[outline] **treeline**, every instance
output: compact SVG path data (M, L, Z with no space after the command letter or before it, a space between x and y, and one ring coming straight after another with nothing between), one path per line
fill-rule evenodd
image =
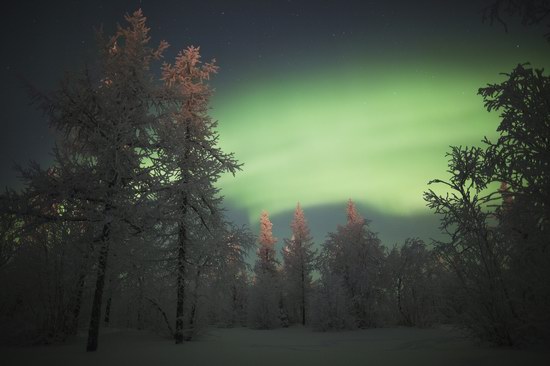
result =
M351 199L347 207L347 223L328 235L320 250L314 249L308 226L301 206L297 206L291 226L293 237L284 240L281 263L277 259L274 247L277 240L272 236L272 225L265 211L260 218L259 246L248 306L248 325L255 328L266 329L297 324L307 325L322 331L352 329L399 325L425 327L448 320L439 310L443 305L439 289L444 278L444 270L440 258L419 239L408 239L402 244L388 251L381 243L376 234L369 229L368 222L357 211Z
M488 110L500 109L502 118L497 142L484 139L484 147L453 147L449 155L449 181L435 180L429 183L444 185L447 193L440 195L429 189L424 195L426 202L441 218L441 230L446 234L447 240L434 242L428 246L419 239L411 238L390 250L383 245L350 200L347 209L347 223L329 234L318 252L314 251L303 212L298 204L292 224L292 239L286 239L282 252L283 263L279 264L275 259L271 226L266 213L262 214L258 256L249 307L250 325L260 328L283 326L293 323L306 324L320 330L351 329L398 325L422 327L443 323L459 326L478 339L499 345L516 346L550 341L550 235L549 231L550 147L550 77L525 65L519 65L502 84L490 85L480 90Z

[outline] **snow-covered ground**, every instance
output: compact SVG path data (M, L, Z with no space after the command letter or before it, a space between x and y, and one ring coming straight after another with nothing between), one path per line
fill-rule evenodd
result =
M85 336L69 344L46 347L0 348L0 363L5 366L20 365L64 365L100 365L104 366L171 365L193 366L206 365L247 365L262 366L275 365L279 366L336 365L348 366L357 365L424 365L450 366L455 365L473 366L478 365L550 365L550 351L542 348L526 350L500 349L478 346L454 331L442 328L438 329L384 328L358 331L322 333L298 327L294 328L261 331L242 328L230 329L212 329L201 340L177 346L168 339L145 332L126 330L111 330L101 334L99 351L95 353L85 353Z

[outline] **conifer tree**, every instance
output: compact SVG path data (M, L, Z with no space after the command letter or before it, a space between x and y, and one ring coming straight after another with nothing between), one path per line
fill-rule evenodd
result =
M257 253L258 257L254 267L254 284L251 290L249 313L249 320L252 326L261 329L268 329L276 327L280 324L279 316L280 312L280 284L278 268L278 262L275 257L276 253L274 247L277 240L272 233L272 224L266 211L262 211L260 219L260 231L258 240L259 246Z
M84 70L75 76L66 78L56 92L46 95L35 93L35 98L40 107L45 110L52 126L60 132L61 138L54 152L55 162L48 175L37 171L30 180L36 182L47 181L49 186L43 189L63 207L76 207L80 220L88 222L90 231L95 233L94 246L98 246L97 269L89 332L87 350L94 351L98 348L98 334L109 251L112 243L121 241L132 232L141 230L135 214L141 210L136 210L149 196L144 192L149 186L148 169L141 164L147 156L154 119L149 110L154 105L152 77L150 67L153 60L160 58L168 43L163 42L156 48L150 48L148 31L143 13L139 10L125 17L128 25L124 27L119 26L114 36L107 38L100 34L99 41L99 53L96 70ZM66 220L78 220L75 218L65 217Z
M258 252L258 259L257 263L258 271L275 273L277 264L275 257L275 251L274 246L277 240L272 233L272 224L266 211L262 211L260 218L260 231L258 241L260 245Z
M320 256L319 263L322 276L321 280L331 284L331 286L342 286L345 297L344 302L348 312L352 315L354 325L362 328L376 325L379 319L378 299L382 268L384 259L384 252L377 235L368 228L368 222L358 212L353 202L349 200L347 206L347 225L338 227L336 233L329 233L328 238L324 244ZM344 327L349 327L349 322L341 322L335 319L334 323Z
M20 171L27 188L21 195L14 192L0 196L1 215L16 215L21 225L29 226L30 238L40 234L36 227L45 223L44 232L56 230L60 233L53 244L60 247L78 242L79 248L71 251L83 257L69 259L78 267L73 276L77 281L67 312L61 306L55 313L75 314L62 323L72 330L76 329L85 284L92 275L95 283L87 349L94 352L98 347L98 337L102 308L106 308L108 321L112 325L117 303L115 286L123 285L127 296L138 294L138 326L143 325L145 300L154 305L168 323L164 305L146 295L147 285L156 282L150 277L165 278L170 269L127 262L126 256L159 256L159 263L173 263L164 254L172 248L176 253L176 330L168 326L179 344L183 339L184 303L190 307L187 317L192 327L198 307L197 298L213 268L221 269L230 258L242 265L250 240L243 240L238 248L223 238L230 232L244 238L246 230L233 230L223 218L219 190L214 185L220 174L235 173L240 167L232 155L222 152L218 146L217 123L208 116L208 103L212 92L207 81L218 70L214 63L201 63L198 48L190 47L179 53L173 64L164 63L159 81L152 69L153 62L161 58L168 45L164 40L155 49L150 46L149 30L143 13L139 10L125 17L127 26L119 26L112 38L99 34L99 53L94 66L63 80L57 91L47 95L33 91L35 100L46 113L52 126L59 131L53 166L44 171L36 163ZM2 264L11 260L12 253L2 251ZM102 306L105 287L109 293L108 306ZM190 301L186 290L190 283L192 288Z
M283 272L285 283L287 302L293 316L297 311L299 321L304 325L306 324L307 314L306 310L309 296L311 290L312 280L311 274L313 270L315 252L312 248L313 244L313 238L311 237L309 228L302 209L299 202L296 207L293 220L291 224L292 232L292 239L285 239L285 246L283 249L283 257L284 263Z
M365 224L365 219L360 215L355 206L354 202L350 199L349 198L347 205L346 214L347 212L347 222L348 226L351 226L356 224L361 225Z
M199 245L209 240L204 237L205 231L212 238L217 227L223 226L221 215L219 189L213 185L220 175L227 172L234 174L240 167L231 154L226 154L217 146L218 136L216 131L217 123L208 114L209 99L213 92L207 82L218 69L213 63L201 63L199 48L191 46L178 54L173 64L163 65L162 78L165 82L162 107L163 111L158 132L159 147L155 161L157 165L157 173L166 188L161 195L164 204L168 208L163 218L164 222L176 228L177 268L177 293L175 339L176 343L183 343L184 306L188 268L188 264L198 264L193 262L191 244Z

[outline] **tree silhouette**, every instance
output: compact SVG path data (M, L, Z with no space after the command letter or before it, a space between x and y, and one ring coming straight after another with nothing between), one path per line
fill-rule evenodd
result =
M456 299L465 306L458 318L478 336L499 344L513 345L532 340L533 336L547 337L549 320L544 310L549 306L550 292L544 284L549 277L550 257L549 222L550 152L550 78L540 70L534 70L524 65L518 65L504 82L479 89L487 109L500 111L499 137L494 143L485 137L485 147L453 147L450 154L449 169L450 181L437 180L430 182L444 184L450 190L447 195L439 195L430 190L424 194L429 206L442 216L441 227L449 236L450 241L436 243L441 255L456 274L459 285Z
M519 16L521 19L521 23L526 26L531 26L543 23L548 27L550 27L550 2L546 0L497 0L484 8L483 13L483 20L493 24L495 21L501 24L507 33L508 29L507 23L502 17L510 17ZM543 36L550 42L550 31Z

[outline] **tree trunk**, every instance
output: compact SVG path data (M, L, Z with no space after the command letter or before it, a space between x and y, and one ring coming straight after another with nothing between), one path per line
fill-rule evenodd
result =
M200 267L197 271L194 289L193 299L190 314L189 328L194 332L193 327L194 329L196 317L196 310L198 301L198 297L200 285L200 280L201 270Z
M80 314L82 299L84 287L86 275L85 270L79 275L74 295L70 306L71 316L69 322L67 326L67 335L74 335L77 333L79 316Z
M102 299L105 282L105 277L109 247L109 237L111 226L111 222L106 222L103 227L101 238L101 246L99 256L97 272L97 277L93 301L88 336L87 347L87 351L90 352L96 351L98 347L98 337L101 314Z
M397 301L398 309L403 318L406 325L408 326L412 326L412 324L409 316L407 312L403 309L402 300L402 278L398 276L397 291Z
M301 279L302 301L301 307L302 313L302 325L305 326L306 322L306 318L305 299L305 275L303 265L302 263L301 274Z
M84 255L84 259L80 269L80 271L73 295L71 299L69 310L71 312L71 316L66 327L68 336L76 335L78 328L78 322L81 308L82 300L87 273L89 258L92 254L94 249L91 242L87 250Z
M160 312L170 333L170 334L173 338L174 335L174 332L171 326L165 311L162 308L156 301L150 298L144 298L147 300Z
M143 330L145 326L144 325L144 311L143 300L144 296L143 281L143 276L138 276L138 304L137 325L137 329L139 330Z
M183 218L179 225L178 238L178 251L177 274L177 295L176 318L176 323L174 335L175 343L179 344L183 343L184 337L183 338L184 312L185 286L185 273L187 236L187 232Z
M239 309L237 301L237 288L235 284L234 283L231 287L232 297L232 308L231 321L231 325L234 326L237 322L237 314L238 314L240 309Z
M176 316L176 323L174 335L175 343L179 344L183 343L184 338L183 334L184 318L185 281L186 262L188 234L185 221L188 207L188 198L186 192L181 192L181 199L180 214L181 214L178 231L178 250L177 273L177 293ZM184 164L188 162L190 150L187 146L191 135L189 120L187 122L185 136L184 140L185 148L183 156L183 162ZM184 184L188 183L188 173L185 167L181 168L182 178ZM189 100L187 103L187 108L189 108Z
M107 300L105 312L104 321L106 327L108 327L110 322L110 315L112 299L112 296L110 296Z

